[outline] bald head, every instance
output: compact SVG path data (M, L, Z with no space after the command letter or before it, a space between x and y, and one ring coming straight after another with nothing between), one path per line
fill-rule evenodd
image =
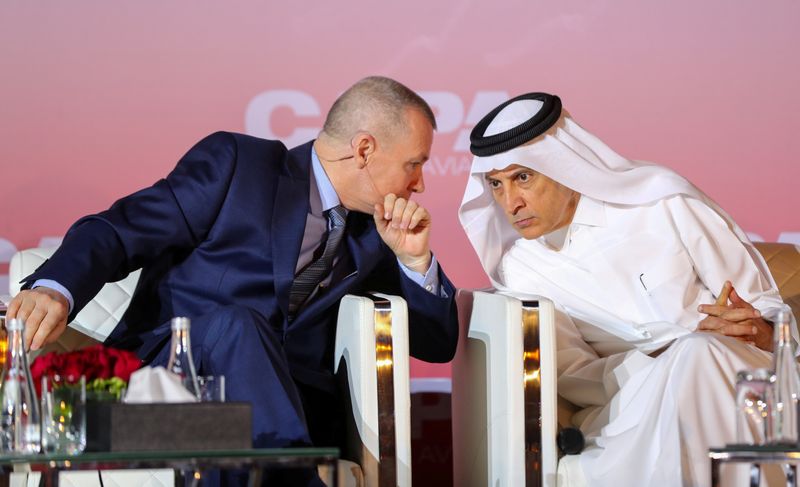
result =
M404 85L387 77L373 76L360 80L341 95L335 102L329 112L322 130L322 134L340 142L349 142L357 133L365 131L379 135L395 135L407 130L407 113L408 109L419 110L436 130L436 122L431 108L421 97Z

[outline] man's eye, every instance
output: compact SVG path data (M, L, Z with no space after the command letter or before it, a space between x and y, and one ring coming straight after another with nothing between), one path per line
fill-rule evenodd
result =
M531 179L531 175L528 173L520 173L518 177L521 182L526 182L530 180Z
M500 187L500 185L499 181L495 180L491 180L490 179L489 184L492 189L496 189Z

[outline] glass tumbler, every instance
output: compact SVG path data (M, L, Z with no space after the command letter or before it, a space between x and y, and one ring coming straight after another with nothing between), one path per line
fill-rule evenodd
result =
M225 402L225 375L218 375L216 376L197 376L200 393L200 402Z
M86 384L85 377L81 375L77 382L69 383L58 378L42 376L41 388L42 447L45 452L58 453L65 453L71 455L80 453L86 448Z
M771 442L774 436L773 429L772 413L774 400L774 393L775 375L769 369L757 369L753 371L741 371L737 374L736 387L736 421L737 425L736 440L738 444L761 445Z

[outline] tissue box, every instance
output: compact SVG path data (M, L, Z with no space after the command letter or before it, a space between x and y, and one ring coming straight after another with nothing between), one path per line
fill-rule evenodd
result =
M252 449L252 415L251 404L236 402L222 403L216 402L134 404L89 401L87 405L87 450L96 452L198 450Z

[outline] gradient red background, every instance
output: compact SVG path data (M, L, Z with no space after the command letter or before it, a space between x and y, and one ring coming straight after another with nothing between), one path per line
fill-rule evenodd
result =
M639 2L633 0L548 2L407 1L393 4L377 2L133 2L79 1L46 3L6 0L0 6L0 162L4 190L0 194L0 276L15 248L38 246L44 237L61 237L72 221L164 176L192 144L211 131L228 130L278 136L290 142L321 126L324 114L338 94L363 75L389 75L424 93L438 113L440 128L426 172L427 191L420 198L434 216L433 248L453 281L460 287L482 286L487 283L456 219L470 160L462 139L481 116L505 97L533 90L558 93L576 120L625 156L661 162L687 176L730 212L743 228L767 240L800 240L797 154L800 150L800 63L800 4L796 0ZM448 367L414 363L413 376L449 376ZM278 103L270 112L263 104L269 98Z

